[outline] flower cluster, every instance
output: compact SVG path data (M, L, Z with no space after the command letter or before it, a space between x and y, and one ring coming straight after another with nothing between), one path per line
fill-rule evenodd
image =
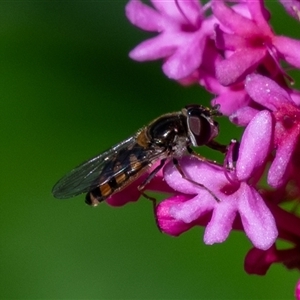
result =
M281 204L290 201L298 202L300 194L300 91L292 88L292 80L284 66L288 65L293 68L300 68L300 41L284 36L277 36L269 24L271 15L266 8L263 0L235 0L233 4L223 0L212 0L203 5L197 0L151 0L152 7L139 0L130 0L126 7L126 16L132 24L144 30L157 33L157 35L141 43L130 52L130 58L139 61L145 61L161 59L163 72L169 78L184 84L196 83L215 95L213 105L219 105L221 113L227 116L234 124L245 127L234 169L229 170L186 155L178 160L185 175L195 182L200 182L205 188L191 183L182 177L172 162L168 163L160 174L149 184L148 189L171 192L171 196L160 203L156 211L157 222L162 231L173 236L177 236L195 226L205 226L204 243L209 244L224 242L232 229L243 230L254 246L245 257L245 270L252 274L265 274L272 263L282 263L289 268L300 269L300 220L293 211L284 210ZM297 19L300 19L300 3L295 0L280 0L289 15ZM278 237L285 240L292 245L290 249L278 249L275 243ZM300 300L300 282L295 294ZM123 191L122 196L129 200L125 193L129 191ZM138 200L138 193L130 200ZM114 197L108 201L113 205ZM213 193L221 201L216 201Z

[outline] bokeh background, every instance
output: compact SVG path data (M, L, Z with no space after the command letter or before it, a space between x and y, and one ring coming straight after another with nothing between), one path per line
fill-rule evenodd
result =
M0 59L1 63L0 84L1 143L0 260L0 299L166 299L293 299L293 292L299 273L286 271L282 266L272 266L265 277L248 276L243 269L244 256L252 245L242 233L232 233L227 241L221 245L207 246L203 244L203 228L196 228L176 239L160 233L154 223L151 203L145 199L121 208L112 208L105 204L92 208L84 205L84 195L68 200L57 200L52 197L51 188L60 177L78 164L134 133L137 129L162 113L179 110L188 103L199 103L208 104L212 97L199 87L185 88L167 79L161 72L161 63L135 63L128 58L128 51L148 35L131 26L124 16L125 1L14 1L0 2ZM277 3L272 2L276 31L299 37L299 23L289 19ZM232 138L239 138L241 132L222 118L219 141L226 143ZM213 151L201 149L201 153L211 158L215 158Z

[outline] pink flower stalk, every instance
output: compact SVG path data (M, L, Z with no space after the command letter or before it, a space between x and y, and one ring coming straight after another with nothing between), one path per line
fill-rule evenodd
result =
M204 243L209 244L224 242L232 229L245 232L254 247L246 255L244 268L250 274L264 275L273 263L282 263L289 269L294 268L300 270L300 219L293 212L282 208L280 204L290 201L299 202L300 194L300 91L292 88L287 84L293 81L287 71L281 64L289 65L296 69L300 69L300 41L289 37L276 35L269 23L271 15L265 7L263 0L244 0L232 2L223 0L211 0L203 7L198 0L171 0L167 1L151 0L152 7L144 4L139 0L130 0L126 7L126 14L131 23L144 30L156 32L156 36L140 44L130 53L130 57L139 61L163 59L163 73L182 84L197 83L216 96L211 103L220 105L220 111L228 117L235 124L245 127L236 161L232 158L233 150L230 146L224 162L229 168L215 165L190 156L178 157L179 165L186 177L202 186L190 182L183 178L171 161L146 189L166 192L170 195L158 205L156 212L157 223L162 231L173 236L177 236L195 226L205 226ZM287 12L300 21L300 0L280 0ZM282 250L277 247L276 242L278 238L290 242L291 248ZM117 196L129 201L131 198L138 199L139 193L129 196L123 191ZM295 291L296 298L300 299L300 280ZM266 173L267 183L261 184Z

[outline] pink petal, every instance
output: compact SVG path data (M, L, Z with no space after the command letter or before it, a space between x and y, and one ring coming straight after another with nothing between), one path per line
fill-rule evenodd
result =
M126 17L129 19L132 24L144 30L149 31L154 31L158 32L162 31L164 27L163 24L164 21L159 13L158 13L152 8L147 5L146 5L139 0L130 0L127 4L125 8Z
M232 8L225 6L224 1L218 0L212 1L212 7L213 13L222 24L224 26L231 30L232 32L245 38L253 38L254 35L262 35L260 30L253 21L247 18L236 12Z
M273 40L273 44L284 59L289 63L294 66L299 68L300 66L300 58L298 54L300 50L300 41L298 40L294 40L294 39L283 36L275 36Z
M272 117L270 111L265 110L258 113L251 121L244 132L240 146L239 151L239 157L236 166L236 172L237 176L240 181L244 181L251 177L254 172L259 168L263 166L270 151L271 144L273 135L273 126Z
M270 14L268 10L264 7L264 1L262 0L257 0L255 1L251 0L247 0L247 6L251 14L252 18L255 22L258 28L261 30L260 35L273 35L270 26L268 22L270 18Z
M217 203L207 191L202 191L204 192L199 193L196 197L183 203L180 203L176 205L173 205L170 209L170 215L175 219L181 221L185 223L190 223L196 220L202 216L209 211L213 209L216 203Z
M216 76L222 85L227 86L237 82L241 80L248 74L252 72L262 60L265 56L266 52L265 48L260 48L244 48L240 50L235 51L230 57L224 60L217 65L216 72Z
M204 44L204 37L200 37L196 39L193 35L193 39L184 41L186 42L183 45L177 49L173 55L169 57L163 65L163 71L168 77L176 80L184 78L190 75L200 66L202 59L203 44Z
M163 15L173 19L177 20L178 23L190 23L195 26L199 23L200 18L202 18L202 11L201 6L198 0L186 0L168 1L154 0L150 0L155 8L160 11Z
M263 250L255 248L253 248L247 253L244 264L244 268L245 270L248 274L265 275L270 267L276 260L277 256L276 255L276 249L274 245L267 250Z
M269 170L267 180L269 185L275 188L281 187L288 180L287 176L289 171L288 167L294 150L298 139L299 134L298 130L294 130L289 133L288 139L285 139L284 143L281 143L276 152L276 155Z
M185 175L197 183L202 184L207 188L211 190L216 190L216 182L219 182L221 186L224 182L228 183L223 171L223 168L213 165L206 163L195 157L191 156L185 156L179 160L180 166ZM203 188L193 183L189 182L181 176L177 169L171 161L164 169L164 178L167 183L176 191L186 194L196 195L200 192L207 191Z
M224 32L220 29L220 26L215 26L215 39L216 47L219 49L225 50L229 50L233 51L247 46L248 45L247 40L240 36L233 34L228 34Z
M179 196L170 197L169 199L162 202L158 205L156 212L158 225L161 230L166 233L173 236L177 236L193 227L195 225L185 223L182 221L175 219L171 216L169 212L171 207L180 203L185 202L188 198L183 195L177 195Z
M213 105L218 104L220 104L220 112L224 115L228 116L231 115L241 108L248 104L248 103L250 99L248 95L246 94L244 89L239 90L234 88L226 88L226 90L214 99L211 101L213 101Z
M171 36L165 34L161 34L158 36L147 40L141 43L132 50L129 54L130 58L142 62L142 61L155 60L167 57L174 53L178 46L178 41L173 39L175 38Z
M243 107L234 112L230 117L230 121L240 126L247 126L249 123L255 116L259 111L258 109L255 109L249 106L244 106L246 107Z
M232 225L234 220L236 216L236 206L239 199L234 199L233 200L234 196L230 197L226 199L223 198L221 202L216 204L213 213L211 220L208 224L205 230L204 240L205 244L211 245L215 243L221 243L226 240L229 234L232 229Z
M268 249L275 243L278 233L274 217L266 205L264 201L257 191L249 186L245 183L241 183L241 186L238 192L239 194L239 211L244 229L246 234L256 248L264 250Z
M199 191L198 192L198 187L184 179L182 177L173 163L174 162L169 162L164 168L164 178L167 184L169 184L175 191L186 194L196 195ZM185 164L185 168L184 172L186 172L186 170L189 166L190 164L188 160ZM182 168L182 160L180 160L180 164Z
M141 192L138 189L138 185L142 183L143 179L142 178L126 187L121 191L114 194L108 198L105 202L110 205L115 207L122 206L128 203L129 202L134 202L138 200L141 196Z
M282 88L274 81L264 76L256 74L252 74L247 76L246 81L245 88L251 98L258 103L272 110L276 110L280 107L293 102L292 101L287 91Z
M296 106L300 106L300 91L296 90L292 90L290 93L290 96L293 101L296 105Z
M169 194L174 193L174 191L165 181L162 177L163 176L157 176L157 175L145 186L146 194L148 190L151 191L163 193L167 193Z

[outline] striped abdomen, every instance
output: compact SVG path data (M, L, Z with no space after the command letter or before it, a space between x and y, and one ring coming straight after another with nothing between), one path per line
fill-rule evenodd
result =
M121 190L135 179L145 171L151 162L148 158L149 152L143 147L135 143L130 149L123 149L117 153L114 157L108 160L101 172L97 181L93 186L97 186L97 188L91 190L86 196L86 202L87 204L95 206L106 199L114 193Z

